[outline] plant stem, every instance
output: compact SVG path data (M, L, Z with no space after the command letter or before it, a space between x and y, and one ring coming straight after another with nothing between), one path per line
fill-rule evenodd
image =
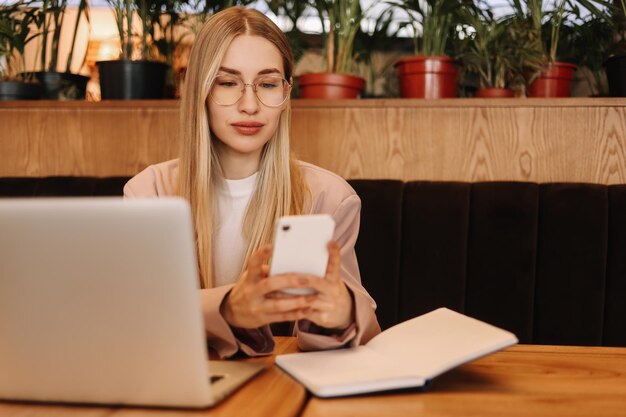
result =
M46 53L47 55L47 49L48 27L48 22L47 11L49 7L49 0L43 0L42 11L43 9L43 22L42 41L41 64L41 71L45 71L47 58Z
M555 16L554 20L552 24L551 33L551 40L549 58L549 64L556 62L556 57L559 39L560 28L564 17L565 6L566 0L561 0L557 7L555 11Z
M59 45L61 30L65 13L66 5L66 0L62 0L59 2L55 2L52 17L53 15L54 27L51 48L50 61L48 67L48 71L56 71L58 59Z
M125 9L126 27L124 51L124 59L128 60L131 58L132 46L132 21L133 9L131 0L124 0Z
M142 27L141 50L141 58L146 60L147 52L147 40L148 24L147 17L148 13L146 0L140 0L140 15L142 23Z
M71 72L71 66L78 30L79 25L83 12L85 15L88 22L89 18L87 14L87 0L81 0L78 7L77 14L75 22L71 45L69 52L65 70L65 72Z

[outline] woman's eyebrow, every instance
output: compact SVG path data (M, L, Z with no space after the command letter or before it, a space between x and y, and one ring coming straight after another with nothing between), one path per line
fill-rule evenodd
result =
M281 73L278 69L274 68L269 68L261 70L256 74L258 75L275 74L281 74ZM220 66L219 71L225 72L233 75L237 75L240 76L241 72L235 69L230 68L226 67L221 67Z
M274 68L267 68L269 69L265 69L258 72L258 75L263 75L277 73L277 74L281 74L281 73L278 69Z

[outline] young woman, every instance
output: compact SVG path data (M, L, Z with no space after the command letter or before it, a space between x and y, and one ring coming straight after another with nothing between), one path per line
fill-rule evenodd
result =
M290 119L290 95L293 71L293 59L285 36L273 22L256 10L234 7L213 15L199 33L192 48L181 99L180 124L181 153L179 159L150 166L127 183L123 191L126 197L182 196L190 202L196 231L199 266L202 281L201 298L209 345L225 358L240 351L251 356L271 353L274 346L270 323L295 321L294 333L302 350L325 349L363 344L380 331L374 312L376 305L361 284L354 247L359 227L360 199L344 180L328 171L294 159L289 149ZM334 240L329 245L329 262L325 279L296 274L268 277L268 268L264 263L270 255L274 223L281 216L307 213L329 213L336 222ZM276 295L279 289L295 287L314 288L317 294L285 297Z

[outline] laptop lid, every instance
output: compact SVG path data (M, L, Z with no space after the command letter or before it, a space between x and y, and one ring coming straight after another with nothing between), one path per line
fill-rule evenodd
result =
M260 370L259 364L232 363L237 369L228 371L228 377L209 378L208 359L198 288L198 272L189 205L182 199L149 199L125 201L113 198L73 199L0 199L0 399L184 407L201 407L213 405Z

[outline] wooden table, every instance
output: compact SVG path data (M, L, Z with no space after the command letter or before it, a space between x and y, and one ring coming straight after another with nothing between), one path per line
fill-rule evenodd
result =
M157 417L175 417L195 415L209 416L298 416L303 409L302 417L435 416L609 416L613 417L626 416L626 348L579 347L518 345L457 368L437 378L428 391L385 394L326 400L312 398L307 402L307 394L301 386L273 365L274 356L248 360L265 362L269 365L268 369L219 405L211 409L195 411L115 407L46 405L0 402L0 417L72 417L76 416ZM295 338L277 338L276 354L297 352Z
M248 361L268 363L268 368L255 378L214 408L196 411L192 410L175 410L120 407L77 406L30 404L26 403L0 402L0 417L72 417L76 416L95 417L111 416L120 417L164 417L196 416L216 417L251 416L294 417L299 415L307 399L306 391L303 387L274 366L274 356L248 359ZM283 337L277 339L276 354L296 352L297 348L295 338Z
M374 395L337 399L309 399L302 417L333 417L356 416L360 417L446 416L486 417L493 416L608 416L613 417L626 416L626 348L579 347L518 345L457 368L435 379L429 391Z

